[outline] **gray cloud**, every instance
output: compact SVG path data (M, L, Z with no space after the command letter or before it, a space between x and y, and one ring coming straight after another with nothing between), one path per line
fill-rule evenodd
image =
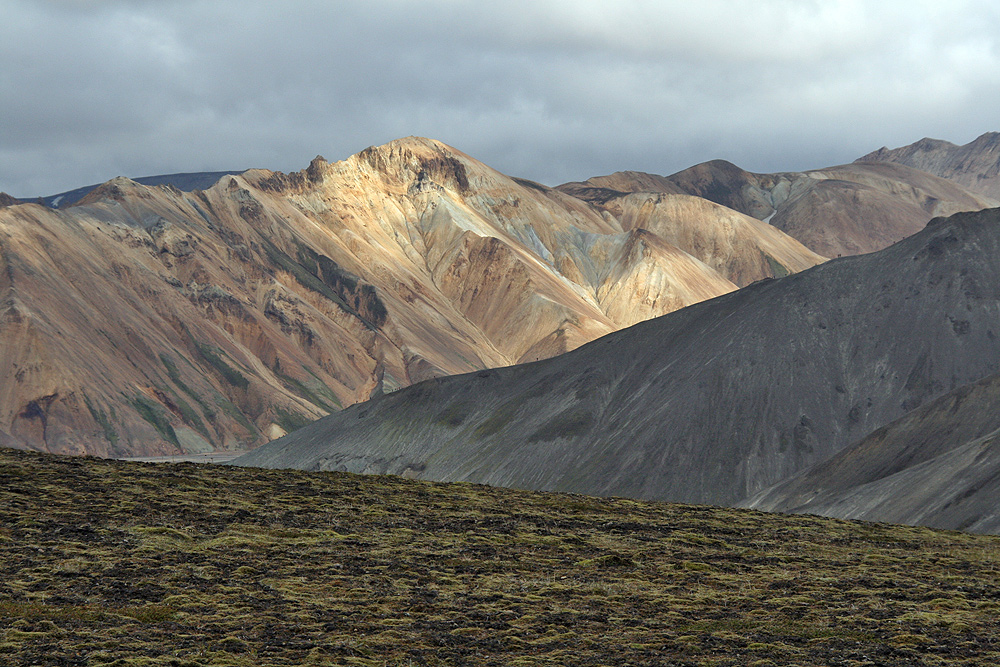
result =
M881 145L900 146L927 135L964 143L985 131L1000 130L1000 10L994 2L845 1L836 3L788 0L672 2L516 1L501 4L439 0L416 2L242 1L0 0L0 189L23 197L52 193L124 174L135 176L184 171L258 167L299 170L317 153L339 160L369 145L412 134L438 138L505 172L553 184L623 169L669 173L718 156L758 171L802 169L848 161Z

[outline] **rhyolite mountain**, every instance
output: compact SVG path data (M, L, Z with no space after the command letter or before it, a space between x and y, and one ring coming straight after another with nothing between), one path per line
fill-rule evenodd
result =
M841 518L871 520L994 533L1000 533L1000 389L1000 375L995 374L949 392L876 431L832 457L744 501L740 505L770 511L817 514Z
M756 280L801 270L825 260L787 235L691 196L683 204L622 220L577 198L533 182L510 178L437 141L412 137L367 150L336 164L317 158L303 171L289 174L260 170L224 176L208 188L187 192L169 185L151 187L120 177L93 189L75 205L55 210L33 203L0 208L0 443L53 452L114 456L188 453L249 448L372 395L423 380L553 356L627 326L730 291Z
M622 172L558 186L561 190L584 199L614 214L620 214L623 199L636 192L659 192L668 198L686 194L700 197L764 221L793 237L821 255L832 257L865 253L883 248L918 231L933 217L964 211L1000 206L996 199L967 189L953 182L904 165L887 163L857 163L804 172L764 174L751 173L723 160L714 160L688 168L670 176L660 176L638 172Z
M858 159L856 163L884 162L895 163L919 169L955 182L973 191L984 194L1000 200L1000 132L986 132L964 146L937 139L925 138L907 146L891 149L883 147Z
M334 414L237 459L239 465L391 473L438 480L462 480L513 487L732 505L824 460L931 399L1000 371L1000 209L933 219L924 230L881 251L834 260L786 278L765 281L606 336L565 355L533 363L428 381Z

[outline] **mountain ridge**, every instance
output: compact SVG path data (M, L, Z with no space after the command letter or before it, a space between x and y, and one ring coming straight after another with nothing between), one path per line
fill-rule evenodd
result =
M765 510L905 523L1000 534L1000 514L994 501L1000 491L1000 418L995 408L1000 399L1000 376L996 374L952 390L877 430L835 456L740 503L741 506Z
M714 160L693 166L669 176L660 176L638 172L622 172L558 186L561 190L580 197L616 215L620 215L621 201L627 194L647 190L668 194L686 194L701 197L766 222L795 238L814 251L828 257L866 253L881 249L920 230L932 217L999 206L1000 202L988 196L971 192L953 182L901 164L861 162L801 172L752 173L724 160Z
M883 147L860 158L855 162L884 162L897 163L913 167L953 181L973 190L1000 199L1000 132L986 132L967 144L959 145L945 141L926 137L912 144L894 149Z

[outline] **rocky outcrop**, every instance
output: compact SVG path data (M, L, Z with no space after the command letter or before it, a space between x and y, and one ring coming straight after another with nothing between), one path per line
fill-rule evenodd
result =
M959 146L949 142L930 138L925 138L910 145L894 149L883 147L858 159L857 163L897 163L918 169L955 182L971 190L988 196L994 199L1000 199L1000 132L987 132L967 144Z
M877 253L835 260L779 280L762 280L745 288L604 337L567 354L533 364L433 380L343 411L241 457L238 464L414 475L425 479L462 480L513 487L721 504L733 504L814 465L941 394L1000 371L1000 209L936 219L921 232Z

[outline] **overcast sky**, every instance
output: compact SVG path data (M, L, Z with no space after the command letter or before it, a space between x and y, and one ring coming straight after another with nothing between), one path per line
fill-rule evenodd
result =
M705 160L722 157L753 171L801 170L846 162L882 146L898 147L928 136L964 144L985 131L1000 131L1000 3L991 1L683 0L595 2L590 0L363 2L306 0L0 0L0 190L22 197L51 194L115 177L259 167L285 171L302 170L317 153L333 161L401 136L418 135L439 139L506 173L553 184L629 169L668 174Z

